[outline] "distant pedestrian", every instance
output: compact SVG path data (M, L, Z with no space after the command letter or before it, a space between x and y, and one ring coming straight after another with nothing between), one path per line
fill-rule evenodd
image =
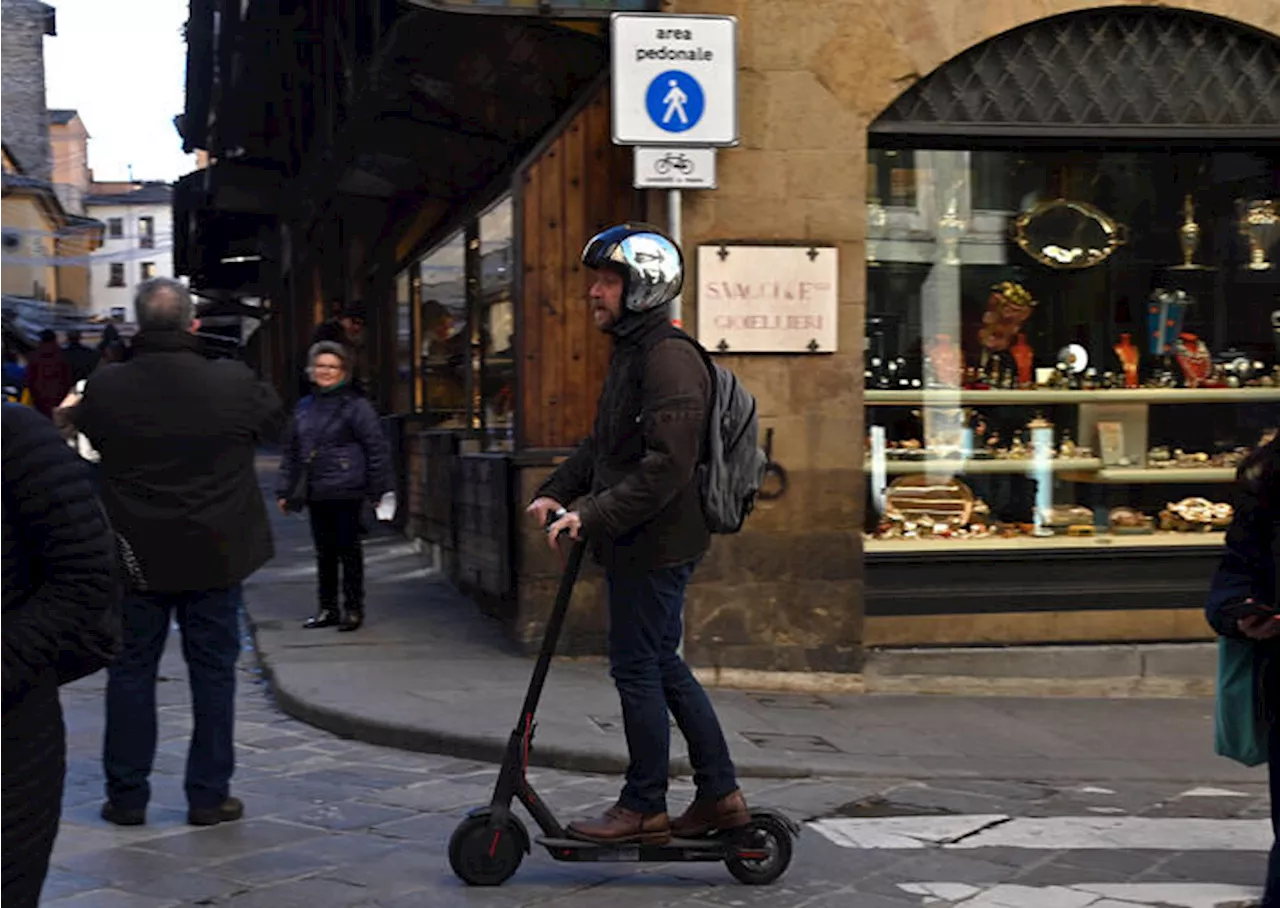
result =
M308 508L318 567L318 611L303 624L309 629L338 625L341 631L354 631L362 625L365 610L364 569L361 536L368 525L370 508L395 489L389 447L371 403L352 388L349 379L349 348L327 341L314 344L307 357L315 391L300 401L282 443L282 457L277 485L278 505L283 513ZM339 614L339 568L344 608Z
M348 385L357 392L365 395L367 389L361 371L359 361L366 318L366 311L362 301L354 300L344 304L340 301L333 301L334 314L315 328L310 342L311 346L323 342L339 343L347 349ZM299 399L311 393L312 383L309 363L300 379Z
M63 351L58 345L55 332L47 329L40 333L38 345L28 357L27 384L31 394L32 406L46 417L51 417L54 408L58 406L74 385L71 368Z
M6 345L3 352L3 383L7 397L15 402L20 401L26 388L27 368L16 353Z
M274 555L270 526L255 472L255 452L261 439L274 435L281 413L277 394L237 361L207 359L200 354L190 292L178 281L157 277L140 284L134 301L139 329L129 362L102 366L94 374L69 418L97 451L104 499L113 527L132 545L146 589L129 595L124 602L124 641L121 656L109 671L104 758L107 799L101 816L118 825L144 824L150 794L149 779L156 748L156 676L172 618L176 614L190 678L194 718L185 779L189 824L211 825L240 818L244 805L228 793L233 770L235 665L240 649L241 583Z
M88 378L100 362L100 357L96 352L83 344L80 331L73 329L66 333L67 342L63 349L64 354L71 369L73 385Z
M36 908L59 825L66 763L65 733L58 686L97 671L113 657L119 644L118 581L113 543L84 467L50 423L25 406L3 404L2 446L3 534L3 729L0 753L3 763L3 891L1 901L6 908Z
M1261 713L1268 726L1269 772L1272 826L1276 840L1271 851L1262 908L1280 908L1280 715L1280 617L1250 617L1234 620L1224 613L1226 607L1251 600L1263 606L1276 606L1280 581L1280 441L1274 437L1241 464L1238 480L1238 500L1234 518L1227 532L1225 550L1213 580L1206 611L1209 622L1220 635L1252 640L1254 675L1261 698Z

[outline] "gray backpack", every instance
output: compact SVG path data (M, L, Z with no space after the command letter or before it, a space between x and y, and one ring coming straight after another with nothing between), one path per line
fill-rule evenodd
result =
M704 446L702 462L697 467L697 481L700 487L704 515L709 531L716 534L731 534L739 532L753 508L764 479L768 458L759 444L759 430L756 399L730 370L714 362L706 351L695 339L669 324L667 331L655 332L648 343L650 347L666 337L680 337L692 344L701 354L711 376L712 394L709 410L708 433Z

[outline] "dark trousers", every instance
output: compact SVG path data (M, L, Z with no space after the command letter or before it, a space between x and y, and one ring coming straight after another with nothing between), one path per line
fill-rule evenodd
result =
M196 592L135 594L127 597L123 605L123 650L108 672L104 765L107 798L123 809L145 808L150 796L149 780L157 743L156 689L157 673L170 626L171 615L176 614L189 675L194 720L186 767L185 789L189 807L200 809L219 806L227 796L234 767L234 722L235 666L240 650L239 610L242 604L241 588L237 587Z
M3 763L3 833L2 842L3 872L2 901L5 908L36 908L47 873L51 854L59 827L66 763L65 730L56 686L51 682L44 687L31 690L22 704L4 715L1 755Z
M1271 814L1274 835L1276 839L1270 854L1264 899L1261 908L1280 908L1280 720L1272 723L1269 733L1269 761L1268 759Z
M362 612L364 603L364 565L361 538L361 510L363 502L358 500L309 501L310 523L318 563L318 595L321 608L337 610L339 594L339 567L341 566L343 598L347 609Z
M625 808L647 814L666 812L670 738L668 709L688 743L699 798L721 798L737 788L736 774L719 721L707 695L676 651L681 637L684 592L697 562L651 571L608 571L607 576L609 599L609 652L612 676L620 694L624 726L630 759L620 803Z

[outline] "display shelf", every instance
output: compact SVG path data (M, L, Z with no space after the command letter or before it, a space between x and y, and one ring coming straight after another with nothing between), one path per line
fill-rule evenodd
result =
M864 390L864 403L869 406L904 406L928 404L932 406L976 405L1028 405L1099 403L1141 403L1156 404L1219 403L1251 403L1280 402L1280 388L1252 387L1246 388L1189 389L1183 388L1168 389L1154 388L1087 390L981 390L939 389L926 391Z
M1039 465L1032 458L1012 459L981 459L943 458L939 457L921 460L887 460L885 472L889 475L898 475L928 472L948 471L956 475L1023 474L1034 473ZM1061 458L1049 461L1048 465L1051 471L1060 473L1065 471L1091 474L1101 469L1101 461L1096 458ZM872 464L868 459L863 466L869 473L872 469Z
M1226 467L1173 468L1104 467L1094 472L1073 472L1062 477L1072 481L1102 484L1171 484L1228 483L1235 481L1236 468Z
M1090 537L1069 537L1065 536L1035 537L1030 536L947 539L864 538L863 545L865 554L921 553L926 554L960 554L976 552L1006 552L1029 553L1044 551L1086 551L1109 550L1120 551L1163 550L1187 548L1220 547L1226 538L1223 532L1190 533L1159 532L1145 535L1115 535L1103 533Z

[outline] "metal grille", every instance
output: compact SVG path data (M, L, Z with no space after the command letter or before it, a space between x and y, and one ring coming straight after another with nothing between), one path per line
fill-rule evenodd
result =
M1280 39L1225 19L1193 12L1151 8L1108 8L1052 17L1000 35L957 56L913 86L871 125L873 135L1061 135L1085 131L1105 137L1138 138L1177 136L1280 138Z

